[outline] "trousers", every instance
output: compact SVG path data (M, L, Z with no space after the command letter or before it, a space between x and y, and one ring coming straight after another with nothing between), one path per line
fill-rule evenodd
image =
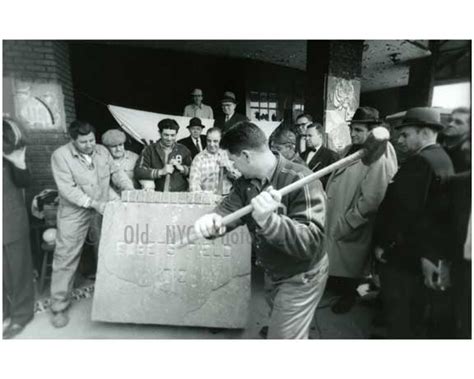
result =
M90 243L94 245L96 256L101 232L102 216L94 210L75 207L64 206L59 208L57 219L57 227L56 246L53 258L51 285L51 311L56 312L63 311L69 307L70 303L70 294L73 288L75 274L79 264L82 248L88 234Z
M11 323L25 325L33 318L35 297L34 292L33 275L32 260L29 237L25 235L25 238L3 245L3 319L10 317Z
M265 294L266 300L270 308L270 316L267 339L308 339L310 327L313 319L315 310L323 294L328 276L328 258L326 254L317 265L309 271L292 276L288 278L280 279L276 279L265 273Z
M406 339L423 338L425 333L424 318L426 303L426 293L423 282L422 274L400 267L390 263L381 264L379 268L381 285L381 297L383 302L385 317L387 324L387 337L390 339Z

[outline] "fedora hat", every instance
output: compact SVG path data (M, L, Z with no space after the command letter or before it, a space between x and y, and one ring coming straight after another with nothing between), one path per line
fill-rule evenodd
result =
M206 128L205 127L202 123L200 118L196 117L195 117L191 119L187 128L189 128L197 126L202 128Z
M235 104L237 103L235 94L233 92L227 91L226 92L225 91L222 99L220 103L231 102Z
M203 94L202 90L198 88L195 88L191 93L192 96L202 96Z
M440 131L445 128L441 123L440 113L436 109L427 107L416 107L408 110L399 125L395 126L395 129L399 129L401 128L410 126L415 127L427 127L432 129L436 131Z
M370 107L358 107L351 120L346 122L350 123L348 124L359 123L373 125L382 123L379 117L379 112L377 109Z

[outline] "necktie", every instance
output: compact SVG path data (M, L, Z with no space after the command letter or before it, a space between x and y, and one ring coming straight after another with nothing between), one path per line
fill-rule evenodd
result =
M225 117L225 121L226 123L229 119L229 117L227 114Z
M196 138L195 141L196 147L197 147L199 152L203 151L202 150L201 141L200 143L200 138Z

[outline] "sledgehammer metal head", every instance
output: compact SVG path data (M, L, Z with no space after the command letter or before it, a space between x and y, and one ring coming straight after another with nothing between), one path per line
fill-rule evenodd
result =
M390 137L389 131L384 127L379 126L374 128L372 130L363 146L365 153L361 159L363 164L368 166L379 159L385 152L387 143Z

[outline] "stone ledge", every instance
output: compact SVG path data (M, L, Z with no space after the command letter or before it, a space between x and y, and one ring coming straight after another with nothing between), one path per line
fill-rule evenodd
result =
M222 196L206 192L162 192L138 190L131 191L123 191L121 197L122 202L135 203L164 203L187 204L215 204L221 200Z

